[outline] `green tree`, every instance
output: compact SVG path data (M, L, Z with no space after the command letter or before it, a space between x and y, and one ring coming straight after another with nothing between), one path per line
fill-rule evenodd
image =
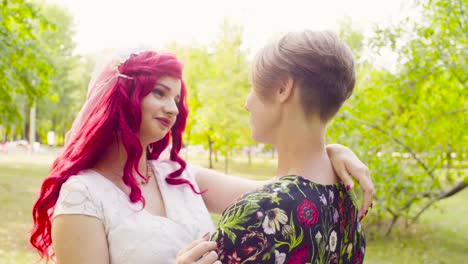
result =
M87 85L90 78L91 67L93 60L88 57L82 57L73 54L75 44L72 38L74 33L72 29L73 18L67 11L60 7L53 5L44 5L40 13L48 19L49 23L54 25L55 30L51 31L49 30L42 32L39 36L42 42L47 44L44 48L49 64L54 67L54 73L50 76L49 93L38 101L38 131L41 139L45 140L47 131L54 131L57 135L58 143L63 143L64 136L70 127L85 98Z
M187 129L187 133L190 144L202 144L209 152L209 166L213 167L213 153L219 150L225 157L225 171L228 171L228 161L233 149L252 144L248 127L248 121L244 106L244 101L250 87L248 79L248 66L245 53L241 50L242 38L242 28L225 21L221 28L220 34L217 40L211 47L193 48L173 48L179 56L184 60L186 65L185 76L189 89L189 96L190 114Z
M21 108L26 100L29 106L33 104L35 98L40 98L46 94L49 86L49 76L53 73L53 68L48 62L45 56L43 43L37 37L39 33L48 30L53 30L53 26L39 13L39 6L22 0L2 0L0 3L0 71L0 100L0 123L8 127L16 127L19 122Z
M197 133L196 129L193 128L200 122L202 122L198 117L198 110L203 106L199 96L200 87L205 85L211 80L210 76L214 76L213 69L210 65L211 56L206 47L183 46L176 43L173 43L167 48L176 54L184 63L184 77L188 92L189 115L184 136L184 145L187 146L194 144L204 144L205 140L200 140L201 135ZM212 167L211 151L210 153L210 167ZM207 133L205 137L209 138L209 133ZM188 159L189 152L187 152L186 158Z
M346 143L359 153L371 168L377 189L377 212L379 219L391 216L390 232L398 219L405 218L407 225L416 221L423 212L437 201L451 196L466 188L468 180L463 168L466 164L468 138L465 132L468 128L468 121L466 115L468 108L466 97L468 54L466 19L465 11L467 6L467 1L449 0L419 1L421 18L406 18L398 24L387 28L377 28L375 37L370 42L376 50L391 49L398 57L398 62L395 72L370 66L359 67L357 87L353 96L344 107L330 129L331 137L334 141Z

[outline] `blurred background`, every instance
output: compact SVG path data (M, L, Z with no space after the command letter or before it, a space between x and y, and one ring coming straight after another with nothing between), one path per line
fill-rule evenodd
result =
M306 29L331 29L337 31L352 49L357 61L357 85L355 91L328 129L328 142L349 146L370 168L377 190L374 207L363 221L369 245L364 263L468 263L468 163L467 158L468 132L468 28L467 24L468 0L355 0L223 1L219 0L173 1L50 0L46 1L0 0L0 263L35 263L38 259L28 241L32 221L31 210L42 181L63 144L64 138L85 98L89 79L96 63L103 56L117 50L145 46L175 53L185 63L185 78L188 86L190 114L184 140L183 158L191 162L243 177L262 179L275 175L275 150L272 146L257 144L251 139L244 101L249 89L249 70L252 57L268 40L285 31Z

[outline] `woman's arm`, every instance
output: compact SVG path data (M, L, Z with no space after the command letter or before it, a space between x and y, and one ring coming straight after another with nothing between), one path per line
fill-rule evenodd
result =
M203 195L204 201L209 211L213 213L221 214L225 208L227 208L236 198L245 193L253 190L261 186L267 182L265 181L258 181L246 179L239 177L231 176L209 169L202 168L198 172L195 177L200 190L207 190Z
M200 190L209 190L203 194L204 201L209 211L215 213L220 213L237 198L244 193L251 191L264 185L268 181L260 181L250 180L238 177L230 176L208 169L201 169L196 175L196 180ZM357 157L350 149L338 144L327 145L327 152L332 162L333 166L341 181L350 186L350 190L353 186L353 181L350 174L359 182L364 192L364 200L360 210L359 216L362 217L371 205L374 192L374 186L370 177L369 170Z
M56 256L57 264L79 264L83 263L94 264L109 264L109 254L105 232L101 220L94 217L83 215L67 214L69 215L60 215L54 218L52 226L52 236L53 246Z

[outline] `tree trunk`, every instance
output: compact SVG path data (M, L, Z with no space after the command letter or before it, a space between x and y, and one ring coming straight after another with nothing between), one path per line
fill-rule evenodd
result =
M30 118L29 137L29 144L30 149L29 150L31 154L33 151L33 144L35 143L36 139L36 100L34 100L32 105L30 109Z
M385 236L389 236L391 232L399 217L400 216L394 215L393 216L392 221L385 235Z
M226 151L225 159L224 170L225 174L228 174L228 168L229 154L229 150Z
M52 127L51 130L55 132L58 131L57 123L58 118L56 114L55 113L52 117L51 123Z
M421 209L412 220L412 223L415 223L423 213L435 203L443 199L445 199L452 196L468 187L468 185L465 181L464 179L453 186L450 190L444 191L438 195L435 199L431 200L428 204Z
M250 167L252 164L252 151L251 147L248 147L247 153L248 155L248 166Z
M208 135L208 139L209 155L209 168L212 169L213 167L212 157L213 153L213 143L209 136Z
M14 124L11 124L11 136L10 141L14 141L16 138L16 128Z
M0 139L0 143L4 141L5 141L6 138L5 133L5 129L3 125L4 124L0 124L0 133L1 137Z

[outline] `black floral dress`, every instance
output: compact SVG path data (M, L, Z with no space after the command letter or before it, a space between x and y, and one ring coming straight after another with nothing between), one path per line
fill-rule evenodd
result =
M236 263L272 263L276 264L321 263L334 263L338 264L357 263L362 263L365 251L365 240L362 228L357 216L357 210L352 198L343 184L325 185L316 184L300 176L287 176L274 183L267 185L256 191L246 194L224 211L219 223L217 231L213 234L213 240L217 241L219 258L223 263L231 264Z

